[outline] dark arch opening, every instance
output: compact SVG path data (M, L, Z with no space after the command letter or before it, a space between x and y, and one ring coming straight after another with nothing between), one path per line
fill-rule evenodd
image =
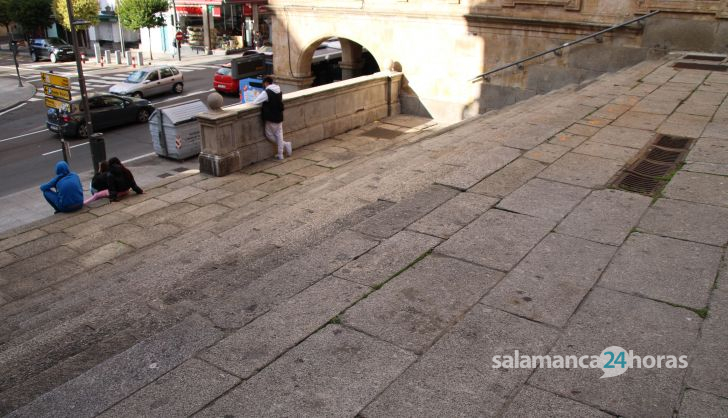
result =
M356 42L343 38L331 37L320 41L311 52L311 73L314 78L312 87L323 85L343 80L372 74L380 71L380 67L371 52Z

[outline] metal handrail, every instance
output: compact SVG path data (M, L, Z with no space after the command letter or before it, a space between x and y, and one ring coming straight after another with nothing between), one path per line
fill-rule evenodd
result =
M521 67L523 63L555 52L556 55L561 55L561 50L593 38L596 38L606 33L659 14L662 11L658 10L642 16L605 29L586 36L574 41L565 43L559 46L506 65L497 68L481 74L470 80L470 81L474 83L480 80L489 80L490 75L512 67Z

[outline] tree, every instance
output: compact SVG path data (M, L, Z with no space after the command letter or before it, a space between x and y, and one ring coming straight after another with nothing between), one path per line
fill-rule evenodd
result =
M138 30L142 28L147 28L149 35L149 49L150 59L153 59L151 45L151 28L165 25L165 21L162 13L169 9L169 5L167 0L118 0L116 11L123 26L132 30Z
M98 23L100 8L98 0L72 0L74 20L84 20L89 22L89 25L81 25L77 26L78 29L82 29L88 26ZM56 17L56 20L64 27L69 30L71 29L68 13L67 4L67 0L53 0L53 11Z
M13 35L9 24L13 22L10 4L10 0L0 0L0 25L4 26L12 41Z
M34 35L38 28L45 28L51 25L53 21L52 14L51 0L10 0L11 13L11 17L13 21L21 25L25 31L26 35Z

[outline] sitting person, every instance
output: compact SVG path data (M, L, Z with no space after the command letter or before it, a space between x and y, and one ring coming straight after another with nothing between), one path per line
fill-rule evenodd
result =
M115 157L109 160L109 174L107 179L108 185L109 196L112 201L129 193L130 188L136 193L139 194L143 194L143 190L137 185L131 171L124 166L118 158Z
M84 201L84 206L94 201L104 197L108 197L108 162L104 160L99 163L99 171L94 176L91 182L90 189L90 193L93 195Z
M81 209L83 205L83 191L80 180L77 174L70 171L68 164L64 161L60 161L55 165L56 177L39 187L45 198L54 209L56 213L61 212L72 212Z

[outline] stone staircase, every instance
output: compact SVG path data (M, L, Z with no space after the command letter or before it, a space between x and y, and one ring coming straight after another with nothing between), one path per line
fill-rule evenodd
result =
M635 156L643 144L636 140L624 148L599 142L599 132L657 91L656 102L678 95L669 80L695 73L671 69L668 59L644 63L577 88L568 87L444 129L431 120L401 115L296 150L291 160L262 162L233 175L215 179L189 171L146 188L145 194L24 226L0 236L0 413L15 416L219 416L238 413L247 416L311 415L364 416L531 413L548 404L578 415L644 415L654 407L628 398L649 376L623 383L614 390L626 396L623 404L588 393L583 396L549 386L559 378L489 371L491 343L543 354L569 336L582 310L598 310L590 298L631 298L635 311L652 302L665 317L690 317L690 323L677 330L668 327L664 334L692 342L683 348L693 351L703 320L689 310L642 298L594 286L598 276L567 291L542 290L553 299L566 292L558 308L523 310L502 305L499 286L531 257L549 258L536 250L553 242L556 249L582 252L591 263L583 275L601 274L652 202L646 197L602 189L626 161L616 151ZM727 393L683 385L678 377L659 378L668 395L643 394L672 414L689 395L715 397L705 404L724 403ZM616 198L625 220L588 235L573 213L590 204L608 208ZM482 368L474 388L452 376L436 378L453 361L455 370ZM728 106L722 101L709 123L728 122ZM705 250L710 267L720 260L724 243ZM728 93L728 78L711 74L714 90ZM447 399L419 398L440 391ZM712 80L703 76L690 93ZM558 259L545 264L559 270ZM529 411L528 399L538 399Z

